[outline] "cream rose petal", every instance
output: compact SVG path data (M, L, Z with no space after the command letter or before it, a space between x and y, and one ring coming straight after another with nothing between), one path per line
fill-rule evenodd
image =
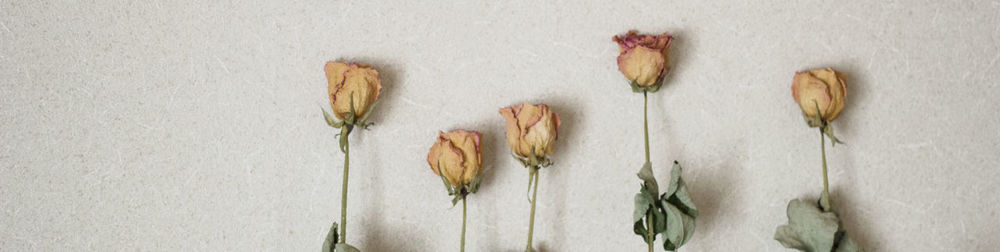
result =
M332 62L327 62L324 68L328 81L328 94L330 99L331 107L334 111L336 117L342 120L344 119L344 114L336 112L336 97L335 95L342 86L344 81L344 73L350 68L347 64L339 62L334 62L330 61Z
M636 47L626 53L619 56L619 70L625 75L627 79L635 81L641 86L652 86L660 76L664 68L665 60L661 52L650 48L642 47Z
M505 118L506 128L506 136L508 144L511 148L511 149L515 154L522 155L518 150L517 146L519 146L521 132L520 131L517 115L517 109L515 106L511 106L500 109L500 114Z
M812 73L807 72L797 74L795 80L793 87L793 96L800 107L807 116L812 117L819 115L820 111L825 111L830 105L831 99L828 86L821 80L813 76Z
M453 186L460 187L462 182L461 180L462 174L464 169L462 165L464 161L462 154L462 151L455 147L450 140L445 139L442 141L443 145L440 158L442 161L442 172L445 173L445 176Z

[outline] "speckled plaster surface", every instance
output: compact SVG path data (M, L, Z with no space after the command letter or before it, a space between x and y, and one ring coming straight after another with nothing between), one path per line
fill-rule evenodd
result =
M549 103L564 121L552 168L542 170L535 241L541 251L642 251L645 245L631 231L632 195L639 189L635 173L642 163L641 96L631 93L615 66L617 48L610 38L629 29L675 33L672 74L661 92L649 96L652 158L658 179L667 179L668 162L679 159L702 215L687 251L784 251L772 237L775 227L785 223L784 206L791 198L816 198L821 190L818 133L806 127L788 89L794 71L829 65L848 74L847 108L834 125L846 145L828 149L833 197L853 237L872 251L994 251L1000 244L999 130L1000 4L996 1L548 1L383 2L379 1L208 1L187 3L155 1L0 1L0 251L317 251L332 221L338 219L342 154L337 151L334 131L325 125L319 109L327 107L324 61L349 60L372 64L381 71L385 89L371 129L351 135L352 145L348 240L365 251L457 251L461 215L423 159L438 130L464 128L482 131L486 172L480 192L470 197L468 246L471 251L522 251L528 214L527 171L507 154L499 107L524 101Z

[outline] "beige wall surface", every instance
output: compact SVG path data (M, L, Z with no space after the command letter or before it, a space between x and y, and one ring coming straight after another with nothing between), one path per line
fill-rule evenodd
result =
M871 251L994 251L1000 244L1000 157L1000 102L1000 1L454 1L192 1L0 1L0 228L0 251L318 251L331 222L339 219L342 156L333 130L325 125L319 108L329 108L323 64L330 59L369 63L380 69L385 87L371 129L352 133L348 241L365 251L457 251L462 207L452 207L440 180L430 170L424 158L438 131L462 128L482 131L486 172L480 192L469 197L469 251L522 251L528 230L527 171L508 154L499 107L526 101L549 103L564 119L552 167L541 171L534 243L544 251L644 251L644 243L631 232L632 201L640 183L635 174L643 161L641 95L632 93L616 67L617 46L610 38L631 29L674 33L673 69L663 89L649 97L652 159L658 180L667 180L670 161L679 160L701 215L688 251L785 251L772 237L776 227L786 222L785 204L795 198L814 200L821 192L819 135L805 124L789 90L794 71L830 66L846 73L849 91L846 110L833 125L846 144L827 149L834 201L851 235Z

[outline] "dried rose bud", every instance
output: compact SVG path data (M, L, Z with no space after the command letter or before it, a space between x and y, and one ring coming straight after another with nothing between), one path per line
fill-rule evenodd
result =
M469 193L474 193L477 186L477 177L482 173L482 162L480 146L481 134L475 131L459 130L455 130L446 133L440 132L437 140L431 148L428 155L427 160L433 172L438 175L444 178L450 185L449 191L465 189Z
M351 124L360 123L358 120L365 117L378 98L382 87L378 72L370 66L356 63L331 62L326 63L324 69L327 76L329 85L328 88L331 106L336 117L342 120L348 119L347 123ZM352 110L352 100L354 114L352 119L348 116Z
M553 153L553 148L561 122L558 115L552 112L547 105L543 104L536 105L525 103L520 105L502 108L499 111L506 121L506 137L509 145L513 153L518 156L525 165L535 166L548 164L548 156Z
M620 49L620 53L617 59L619 69L628 80L633 82L633 89L654 92L655 92L662 83L663 78L667 71L669 62L669 48L673 38L670 34L666 32L659 36L639 34L635 30L631 30L625 36L614 36L612 40L619 44Z
M843 74L830 68L816 69L796 73L793 80L792 89L793 98L799 105L807 122L810 127L825 127L827 123L834 121L839 115L843 108L847 92Z

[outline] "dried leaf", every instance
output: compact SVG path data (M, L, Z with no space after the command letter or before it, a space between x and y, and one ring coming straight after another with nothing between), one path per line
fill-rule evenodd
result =
M839 228L839 218L832 212L822 212L818 206L801 200L796 199L789 202L787 209L787 215L790 223L777 228L774 238L787 248L797 249L803 251L811 251L815 252L824 251L830 251L834 248L835 236Z
M322 252L333 252L333 248L335 244L337 244L339 236L338 237L337 228L338 226L336 222L334 222L328 233L327 237L325 239L324 244L323 242Z

